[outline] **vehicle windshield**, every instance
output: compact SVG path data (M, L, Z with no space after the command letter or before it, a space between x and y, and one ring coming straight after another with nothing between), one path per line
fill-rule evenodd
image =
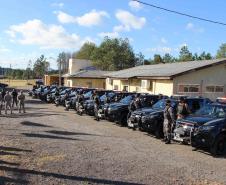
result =
M154 107L152 108L157 109L164 109L165 107L165 100L160 100L152 106Z
M121 100L120 99L120 103L127 104L129 104L132 100L133 99L132 95L128 95L130 96L127 96Z
M207 105L209 106L205 106L196 112L195 115L202 116L214 117L219 118L225 118L226 116L226 106L221 106Z
M164 109L166 105L166 99L161 99L163 100L160 100L156 103L154 104L152 108L157 109ZM175 100L169 100L171 101L171 105L174 109L175 108L177 104Z
M105 94L101 96L100 99L102 101L104 101L106 98L106 94ZM114 93L110 92L112 93L108 93L107 96L108 97L112 98L114 95Z
M85 99L86 98L91 97L92 93L92 91L90 91L84 94Z
M51 91L51 93L54 93L56 90L56 88L53 88Z

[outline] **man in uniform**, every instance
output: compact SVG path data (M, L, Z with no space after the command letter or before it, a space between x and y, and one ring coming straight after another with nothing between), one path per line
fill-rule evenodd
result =
M170 144L171 142L171 136L173 127L175 123L175 117L173 107L171 106L171 102L170 100L166 100L166 106L164 110L164 123L163 128L164 138L163 142L164 140L166 144Z
M17 98L18 94L15 88L14 90L13 88L12 95L13 100L12 105L12 109L14 106L15 103L17 108L18 104Z
M93 95L94 101L94 108L95 120L99 121L100 117L99 119L98 113L100 106L100 100L98 95L97 92L94 92L94 97Z
M3 105L3 101L2 92L0 92L0 116L1 114L2 107Z
M24 96L23 91L21 91L19 97L18 95L19 109L19 113L21 113L21 109L23 109L23 113L25 113L25 94Z
M4 95L5 107L5 114L7 114L8 107L10 110L12 115L12 97L9 92L10 91L7 91L5 97Z

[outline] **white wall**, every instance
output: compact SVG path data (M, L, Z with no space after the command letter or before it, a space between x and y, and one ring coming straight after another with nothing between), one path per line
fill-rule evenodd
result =
M69 74L72 74L77 72L80 71L80 70L90 66L92 66L92 62L90 60L74 59L70 59L69 62L69 71L68 69Z

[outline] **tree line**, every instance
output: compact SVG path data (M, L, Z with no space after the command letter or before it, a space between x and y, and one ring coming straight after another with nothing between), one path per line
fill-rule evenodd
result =
M89 42L85 43L78 51L71 53L63 52L59 53L56 61L59 69L60 66L63 74L68 72L69 59L71 58L91 60L93 64L97 69L109 71L115 71L129 68L141 65L147 65L164 63L181 62L186 61L203 60L207 60L217 58L226 58L226 43L222 44L217 51L215 56L213 56L209 53L205 51L199 54L197 53L193 53L189 50L188 46L181 47L177 58L168 53L163 54L165 55L155 54L152 58L148 59L141 53L135 53L128 39L116 38L111 39L106 36L99 46L93 43ZM13 69L7 70L6 77L13 79L32 79L43 78L44 74L54 74L58 73L58 70L50 70L50 63L44 55L39 56L32 66L32 61L29 61L26 70L18 69Z

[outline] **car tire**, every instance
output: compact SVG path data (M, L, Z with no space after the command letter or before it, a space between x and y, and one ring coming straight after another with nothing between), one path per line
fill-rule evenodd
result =
M213 156L222 155L226 153L226 135L224 134L220 134L215 140L214 144L211 146L210 151Z

